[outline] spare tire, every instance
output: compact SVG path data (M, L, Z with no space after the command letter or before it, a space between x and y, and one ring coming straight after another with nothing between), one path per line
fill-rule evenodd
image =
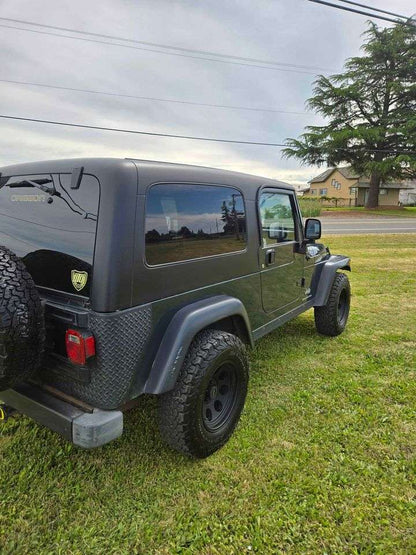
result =
M33 375L40 366L43 356L45 340L45 327L43 309L39 295L34 282L22 261L15 254L5 247L0 246L0 391L10 388Z

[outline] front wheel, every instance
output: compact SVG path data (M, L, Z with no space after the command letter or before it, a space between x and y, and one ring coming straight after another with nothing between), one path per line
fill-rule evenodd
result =
M160 428L162 436L169 445L176 450L197 458L206 458L225 444L235 429L245 402L248 384L248 359L245 346L239 338L229 333L217 330L205 330L196 337L190 347L174 389L160 397Z
M314 308L315 318L315 323L317 331L321 334L329 336L336 336L342 333L346 326L349 314L351 292L348 277L342 273L337 273L333 282L328 300L326 305Z

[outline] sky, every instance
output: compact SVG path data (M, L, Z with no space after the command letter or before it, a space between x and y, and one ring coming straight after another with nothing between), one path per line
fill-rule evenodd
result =
M213 0L209 1L187 0L59 0L0 0L0 17L10 18L177 47L277 62L283 65L267 69L175 55L172 50L146 46L142 50L30 32L21 29L46 31L37 27L0 20L0 34L0 84L1 114L162 133L200 136L247 141L282 143L289 137L298 137L306 126L323 123L319 116L306 110L305 101L312 95L313 83L319 73L329 74L341 70L346 59L358 54L368 18L301 0ZM283 159L278 147L203 142L62 127L0 119L0 165L40 160L95 156L126 157L194 164L250 173L278 179L297 185L304 185L323 169L299 165L299 161ZM108 93L248 108L252 110L210 107L62 90L1 82L2 79L98 91ZM411 16L416 11L414 0L360 0L365 4ZM298 112L294 114L279 113L275 110ZM60 32L70 37L82 35ZM253 108L275 111L254 111Z

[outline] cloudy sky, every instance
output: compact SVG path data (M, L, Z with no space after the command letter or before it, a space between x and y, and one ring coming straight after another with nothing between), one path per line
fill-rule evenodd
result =
M276 62L283 65L261 68L218 61L196 59L166 48L117 42L130 48L68 38L82 35L45 29L26 24L0 20L0 92L2 114L164 133L277 143L299 135L307 124L319 123L319 117L305 111L305 100L311 95L313 82L317 73L330 73L341 69L345 59L358 53L367 18L300 0L213 0L209 1L187 0L39 0L0 0L0 17L15 19L108 35L113 35L156 44ZM301 167L297 161L282 160L279 148L202 142L50 126L43 124L0 120L0 165L36 160L85 156L131 157L197 164L246 172L277 178L296 184L304 183L318 172L316 168ZM202 106L63 90L5 82L1 80L16 81L134 96L250 108L252 110ZM361 0L366 4L411 16L415 10L414 0ZM54 36L44 31L66 36Z

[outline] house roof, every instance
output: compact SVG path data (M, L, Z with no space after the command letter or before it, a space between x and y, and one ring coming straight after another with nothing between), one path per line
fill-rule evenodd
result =
M320 174L308 182L311 183L321 183L325 181L334 171L338 170L342 174L344 178L349 179L356 179L360 177L350 166L346 166L340 167L329 168L324 172Z
M324 182L331 174L335 169L336 168L329 168L324 172L320 174L314 178L309 181L307 182L311 184L313 183L317 183Z

